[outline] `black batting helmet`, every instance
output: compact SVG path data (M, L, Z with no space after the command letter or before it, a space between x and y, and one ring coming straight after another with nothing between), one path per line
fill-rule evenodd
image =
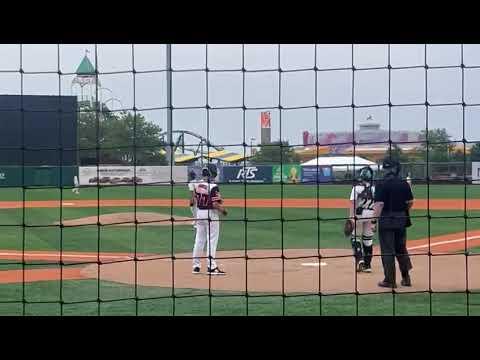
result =
M203 177L212 178L212 179L216 177L217 175L217 169L216 165L212 164L207 164L202 170L202 175Z

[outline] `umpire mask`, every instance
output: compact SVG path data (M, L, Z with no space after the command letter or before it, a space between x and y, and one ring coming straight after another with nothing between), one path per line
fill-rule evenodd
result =
M383 162L382 167L384 174L385 178L394 176L395 177L399 176L400 170L400 164L398 161L391 159L385 159Z

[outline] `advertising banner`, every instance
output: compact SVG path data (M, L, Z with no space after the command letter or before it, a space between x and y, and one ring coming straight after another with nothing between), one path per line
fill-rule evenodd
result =
M472 160L472 184L480 184L480 162L473 162Z
M187 183L187 166L173 166L171 169L170 166L98 166L98 173L96 166L79 167L79 177L80 185L98 185L134 184L134 182L138 184L169 184L171 180L181 183Z
M317 170L317 166L303 166L302 169L302 183L317 183L328 182L332 180L332 166L318 166L318 173Z
M271 115L269 111L265 111L267 112L261 112L261 128L264 129L270 129L271 127Z
M221 182L226 183L272 183L272 166L249 166L245 167L241 166L224 166L221 170Z
M272 168L273 175L272 173L273 182L276 183L281 181L281 178L284 183L301 183L301 165L292 165L288 164L280 166L281 165L274 165Z

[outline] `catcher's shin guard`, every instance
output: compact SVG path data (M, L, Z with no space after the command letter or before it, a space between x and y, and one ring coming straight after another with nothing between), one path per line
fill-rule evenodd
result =
M373 246L365 246L364 244L363 249L364 253L364 257L365 265L367 265L369 268L371 265L371 263L373 255Z
M363 247L365 266L366 264L369 268L370 267L372 259L373 253L373 242L372 237L368 236L362 236Z
M356 262L360 262L358 261L363 260L363 254L362 245L359 238L355 237L352 237L351 239L352 247L356 261Z

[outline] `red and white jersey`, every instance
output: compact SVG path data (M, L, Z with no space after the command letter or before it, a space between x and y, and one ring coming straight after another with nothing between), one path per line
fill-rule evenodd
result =
M189 191L194 191L195 189L195 183L197 183L200 181L193 179L195 180L191 180L188 184L188 187Z
M223 201L219 190L218 185L204 181L200 181L202 182L194 183L194 188L196 201L196 205L198 209L203 210L213 209L213 202L221 202Z

